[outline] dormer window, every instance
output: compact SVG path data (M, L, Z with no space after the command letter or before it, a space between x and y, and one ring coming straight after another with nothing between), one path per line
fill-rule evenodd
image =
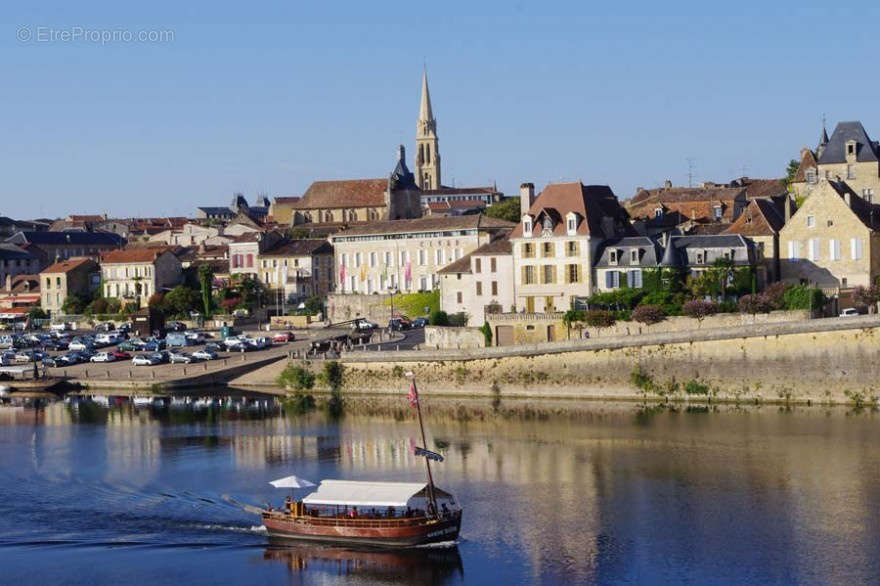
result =
M547 236L552 235L553 231L553 227L554 227L552 218L548 215L545 215L542 224L542 235Z
M701 265L699 264L704 264L704 262L705 256L703 252L697 252L696 255L696 264Z
M609 250L609 264L614 265L618 264L618 251L616 250Z
M524 237L531 237L533 229L532 220L528 215L522 219L523 225L523 233Z
M566 225L567 235L572 236L576 234L577 224L577 216L574 212L570 212L566 217Z
M639 260L639 249L632 249L630 252L630 263L633 264L638 264Z
M846 142L846 151L847 157L855 157L857 150L857 144L855 140L851 140Z
M654 217L660 219L658 218L662 218L663 214L663 210L662 207L659 207L654 210Z
M722 207L719 205L715 205L717 206L713 206L713 214L715 221L720 221L722 218Z
M817 183L817 176L815 168L811 168L807 170L806 175L806 179L808 183L813 184Z

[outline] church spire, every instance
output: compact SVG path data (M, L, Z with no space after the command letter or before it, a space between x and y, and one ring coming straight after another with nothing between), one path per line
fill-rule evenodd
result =
M429 90L426 69L423 74L423 76L419 117L419 122L433 122L433 114L432 110Z

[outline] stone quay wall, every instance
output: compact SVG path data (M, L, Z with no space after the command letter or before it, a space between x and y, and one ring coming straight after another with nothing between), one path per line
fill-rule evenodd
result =
M413 371L423 392L465 395L555 397L594 399L656 399L660 398L763 402L870 403L880 396L880 316L865 316L853 318L835 318L649 334L466 350L430 350L391 352L355 352L344 354L346 392L405 393L407 385L402 373Z

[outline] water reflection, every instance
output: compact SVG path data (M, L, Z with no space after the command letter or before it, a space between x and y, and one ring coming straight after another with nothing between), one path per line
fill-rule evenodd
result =
M284 563L292 574L297 575L305 573L311 574L310 579L315 580L315 574L333 577L343 577L348 581L371 581L417 584L443 584L461 580L464 576L463 564L457 545L438 547L414 548L402 550L363 550L315 545L293 545L282 542L274 542L264 551L263 559Z

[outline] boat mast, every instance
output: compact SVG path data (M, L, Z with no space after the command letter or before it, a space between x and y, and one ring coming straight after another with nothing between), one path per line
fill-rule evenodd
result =
M438 515L433 481L429 457L425 456L425 461L427 470L429 494L429 499L432 505L434 515ZM427 450L427 444L420 404L420 397L416 401L416 406L421 434L423 447ZM412 384L415 385L415 377L414 374Z

